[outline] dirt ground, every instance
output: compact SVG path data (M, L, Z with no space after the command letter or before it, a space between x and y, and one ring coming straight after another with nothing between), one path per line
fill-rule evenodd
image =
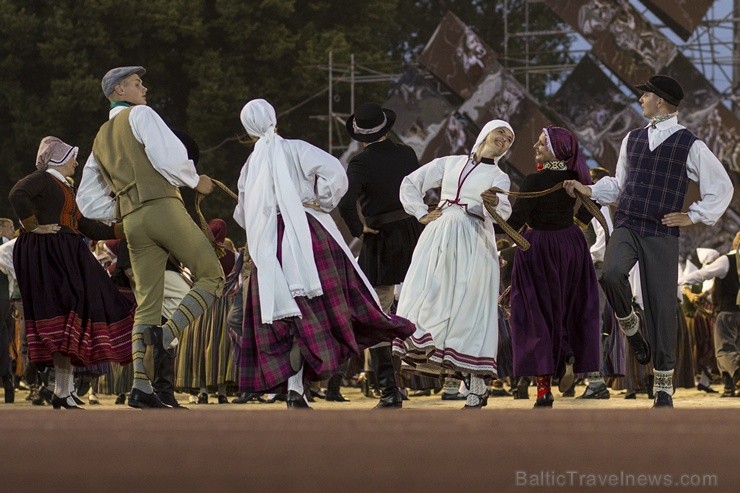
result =
M141 411L113 404L113 396L100 396L102 405L85 405L86 412L52 410L50 406L31 406L20 392L15 405L0 404L0 491L241 491L360 492L535 491L740 491L740 473L736 462L740 451L740 398L726 398L686 389L677 390L674 410L653 410L645 394L632 401L614 392L610 400L579 400L557 396L553 410L531 410L534 400L515 400L511 397L491 398L487 407L479 411L460 411L463 401L441 401L440 395L412 398L402 410L372 411L375 400L363 397L357 389L342 389L350 403L315 402L313 411L287 411L284 403L233 405L190 405L188 411ZM181 402L187 402L187 395L177 394Z

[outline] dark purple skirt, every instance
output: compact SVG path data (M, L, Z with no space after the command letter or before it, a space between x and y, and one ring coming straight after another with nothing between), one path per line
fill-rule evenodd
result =
M412 322L397 316L384 314L374 301L372 296L343 250L316 219L307 214L314 256L324 295L315 298L295 297L303 318L292 317L275 321L271 324L262 324L256 268L252 265L244 309L243 335L240 340L239 366L240 372L240 390L246 392L265 391L278 388L295 372L290 367L289 355L294 339L305 359L304 376L309 381L321 380L338 372L340 365L352 355L360 355L361 350L381 342L389 342L396 338L406 338L416 330ZM278 252L284 227L281 216L278 222Z
M554 231L529 230L524 235L532 245L528 251L517 250L512 273L511 310L510 324L513 348L513 370L515 376L554 375L563 363L566 355L571 351L575 357L574 372L585 373L599 370L599 321L598 288L595 271L583 233L574 225L562 230Z
M108 361L125 364L131 361L131 333L135 305L121 295L104 269L97 261L81 236L72 234L42 234L24 233L18 239L14 249L14 265L22 298L28 344L28 354L31 362L52 365L52 353L59 352L70 356L72 364L76 366L88 366Z

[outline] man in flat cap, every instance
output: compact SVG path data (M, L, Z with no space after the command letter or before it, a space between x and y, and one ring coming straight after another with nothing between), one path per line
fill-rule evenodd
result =
M387 136L396 119L395 113L374 103L367 103L358 107L356 112L348 119L346 127L350 137L362 143L365 149L350 160L347 170L349 185L347 192L339 203L338 208L352 235L364 239L358 262L360 266L377 293L383 310L388 313L394 300L394 287L403 281L410 264L412 255L423 226L416 219L405 212L399 198L399 189L403 178L420 167L415 152L408 146L392 142ZM381 399L376 408L393 408L402 407L402 397L395 374L390 343L381 343L369 350L371 363L381 390ZM358 198L365 222L361 222L357 209ZM395 363L400 371L400 359Z
M672 407L673 381L678 333L676 308L678 271L679 228L702 222L708 225L714 225L729 205L733 194L733 186L727 173L720 162L701 140L677 122L677 108L685 94L677 81L665 75L655 75L636 88L644 92L639 100L649 125L630 132L623 140L614 177L604 177L595 185L585 186L574 180L565 181L565 188L572 196L574 188L604 205L615 205L614 230L606 250L603 268L603 283L606 295L631 346L639 363L646 364L652 359L654 366L654 407ZM640 320L631 307L632 294L628 280L630 270L639 260L647 342L639 330ZM689 206L687 213L682 211L689 180L698 183L701 199Z
M110 102L109 120L102 125L94 141L92 153L86 163L77 196L77 203L84 216L106 221L122 220L128 242L137 306L132 334L134 382L128 405L138 408L166 407L153 391L154 355L173 349L179 342L183 330L220 296L224 280L224 274L211 244L186 211L178 187L186 186L204 194L210 194L214 185L208 176L198 174L183 144L155 111L147 106L147 90L141 79L145 72L143 66L116 67L106 73L101 84L104 95ZM165 265L170 254L188 266L195 279L194 285L165 324L160 325L164 292Z

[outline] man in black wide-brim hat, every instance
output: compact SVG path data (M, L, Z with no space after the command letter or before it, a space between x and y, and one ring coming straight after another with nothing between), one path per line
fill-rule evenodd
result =
M377 293L383 310L388 313L394 300L394 287L403 281L411 261L412 254L423 227L416 219L405 212L399 198L399 187L404 177L417 169L419 165L415 152L408 146L392 142L387 136L396 119L395 112L373 103L367 103L358 107L355 113L348 119L346 127L350 136L364 145L364 150L352 158L347 169L349 187L338 208L352 235L364 239L358 262L360 266ZM376 408L402 407L402 396L396 380L392 359L390 343L382 343L370 350L373 370L376 374L382 397ZM365 220L364 225L359 216L356 204L358 200Z
M721 163L702 141L677 121L678 106L685 95L676 79L663 75L655 75L643 84L635 87L643 93L639 100L644 116L650 120L647 126L630 131L622 142L614 177L603 177L596 185L586 186L574 180L564 181L565 188L572 196L574 188L604 205L615 205L614 230L606 249L603 267L603 284L606 296L614 310L621 329L625 334L638 362L645 365L652 360L654 367L654 408L673 408L673 374L675 366L678 330L676 312L679 247L679 228L702 222L711 226L721 217L731 201L734 189L729 177ZM629 271L639 261L645 315L643 322L647 339L640 332L641 320L632 309L632 294L628 280ZM699 183L701 199L689 206L688 212L682 212L689 180Z

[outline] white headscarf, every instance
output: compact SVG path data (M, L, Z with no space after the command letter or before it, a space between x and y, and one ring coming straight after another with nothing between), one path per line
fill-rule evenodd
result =
M485 124L483 128L480 132L471 151L470 156L472 157L480 145L482 145L488 135L497 128L502 127L509 129L512 133L512 145L515 138L515 133L509 123L503 120L492 120ZM494 159L496 165L506 153L504 153Z
M241 121L248 134L258 138L250 158L244 187L246 212L244 218L248 249L257 269L261 315L262 323L271 323L275 320L293 316L301 316L300 310L293 297L298 296L316 297L323 294L313 254L311 237L305 210L288 168L293 158L286 147L287 143L276 132L276 115L273 107L264 99L255 99L245 104L240 115ZM282 215L285 227L281 247L282 267L277 257L277 218L278 210Z

